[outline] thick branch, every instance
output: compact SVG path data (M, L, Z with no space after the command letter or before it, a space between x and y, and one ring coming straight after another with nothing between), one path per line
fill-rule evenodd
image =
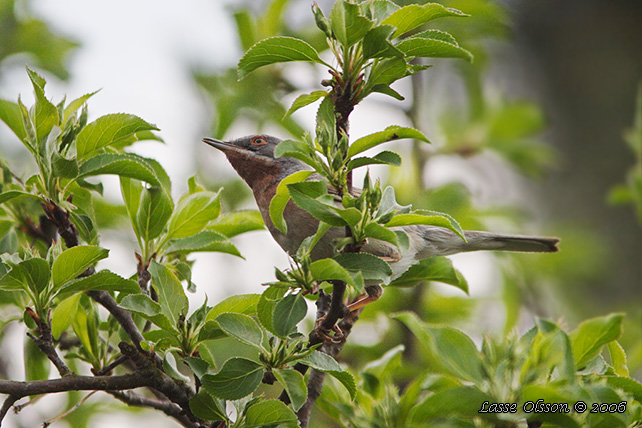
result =
M0 380L0 393L7 394L17 399L27 396L69 391L90 390L125 390L152 385L153 378L137 373L124 375L107 377L79 376L66 377L57 379L30 381L20 381Z

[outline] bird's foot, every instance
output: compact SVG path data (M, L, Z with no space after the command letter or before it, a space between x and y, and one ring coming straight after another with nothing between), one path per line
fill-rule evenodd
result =
M344 334L336 323L332 328L328 329L322 325L326 319L326 315L324 315L315 322L314 330L318 336L322 338L324 342L340 343L344 339ZM334 335L329 334L334 332Z
M354 312L354 311L362 308L368 304L375 301L379 299L383 293L383 288L379 285L374 285L365 287L366 294L358 297L356 301L348 305L347 308L349 312Z

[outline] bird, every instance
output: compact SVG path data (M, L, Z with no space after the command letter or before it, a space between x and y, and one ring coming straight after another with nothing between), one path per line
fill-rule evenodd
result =
M278 185L282 180L295 172L313 169L299 159L286 156L275 158L275 148L283 140L269 135L251 135L228 141L205 137L203 142L223 152L235 170L251 189L266 227L278 244L290 255L295 254L304 239L315 234L320 221L290 200L286 206L283 214L287 227L287 233L283 233L272 222L269 212L270 202L276 193ZM389 262L392 270L392 279L399 277L412 265L426 258L480 250L545 253L557 252L559 239L554 237L527 236L495 233L483 231L464 231L465 240L447 228L427 225L411 225L392 228L405 231L410 245L403 253L395 246L390 243L370 238L360 247L360 251L377 256ZM345 238L345 228L331 227L311 251L311 261L335 256L335 239ZM382 292L381 286L366 286L367 296L348 306L348 310L353 311L379 298ZM320 176L312 174L308 180L321 180Z

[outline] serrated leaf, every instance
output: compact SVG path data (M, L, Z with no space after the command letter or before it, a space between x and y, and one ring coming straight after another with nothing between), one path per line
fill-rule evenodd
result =
M215 396L228 400L236 400L244 397L255 391L258 387L263 377L264 371L262 365L247 359L238 357L234 357L227 360L217 374L206 374L201 379L203 388L209 393Z
M403 138L409 138L427 142L429 142L423 133L413 128L397 126L389 126L383 131L377 132L358 139L348 148L348 157L350 157L381 144Z
M428 420L432 420L440 418L446 415L456 415L460 418L475 418L486 415L478 413L483 402L495 402L492 397L473 386L460 386L435 392L412 409L410 416L410 420L416 424L421 424Z
M331 259L323 259L312 262L310 265L310 271L314 280L321 281L339 280L344 282L353 287L357 286L349 272L335 260Z
M260 67L275 63L294 61L309 61L323 64L316 50L309 44L302 40L290 37L277 36L262 40L252 46L241 59L238 64L238 76L240 81L251 72Z
M392 270L389 264L380 258L370 254L364 253L346 253L335 256L333 259L339 263L342 267L351 272L361 272L364 280L372 280L384 282L387 282L392 274Z
M152 168L138 157L130 154L123 154L107 153L105 154L100 154L89 159L80 166L78 178L108 174L119 175L117 176L132 178L146 182L152 185L160 186L160 183Z
M397 44L395 47L405 55L409 57L447 58L461 58L471 62L473 58L471 53L457 45L441 40L424 37L410 37Z
M27 136L23 123L22 116L19 105L15 103L2 99L0 99L0 118L13 132L22 142Z
M78 165L75 159L68 159L61 155L60 155L58 151L54 149L51 160L52 169L53 175L64 178L75 178L78 174L79 170Z
M59 124L59 117L57 108L45 97L44 89L45 83L44 79L36 73L27 67L27 72L32 83L35 96L35 105L33 111L32 121L35 127L36 137L36 141L41 142L54 126Z
M314 171L299 171L290 175L279 182L276 192L269 205L269 215L275 227L285 234L287 231L287 224L283 216L284 211L290 199L290 196L287 185L293 183L303 181L309 177Z
M291 294L280 300L275 306L272 315L272 325L275 333L281 337L286 337L296 329L296 325L304 318L307 313L307 306L303 297L299 294Z
M314 350L314 351L299 361L300 362L314 369L331 375L341 382L348 391L353 400L356 398L357 390L356 382L351 374L343 370L334 358L324 353Z
M167 236L170 239L190 237L202 231L210 221L216 218L220 213L220 191L216 193L210 192L200 192L192 194L180 201L177 206L169 221Z
M306 384L302 374L293 369L273 369L272 372L287 393L293 407L294 411L298 411L305 402L306 401L308 392Z
M124 297L119 304L120 308L136 313L163 329L174 334L179 334L176 328L170 321L166 315L162 312L161 305L154 301L148 296L144 294L132 294Z
M176 364L176 360L174 356L171 352L168 352L164 355L162 363L163 371L172 378L181 382L186 383L190 382L190 378L181 373L178 369Z
M269 286L259 297L256 308L257 318L262 326L272 333L276 335L273 324L273 319L274 309L276 305L283 297L286 291L285 289L272 286Z
M188 307L188 300L180 282L174 273L164 265L152 260L149 269L151 276L151 282L158 294L158 298L162 311L172 323L173 325L177 325L178 320L181 315L186 315Z
M365 58L381 58L397 56L402 56L404 54L393 46L390 40L395 28L388 25L384 25L380 26L377 26L368 31L363 40L363 54Z
M445 257L430 257L419 262L411 267L399 277L390 282L389 286L394 287L410 287L424 282L433 281L441 282L452 285L469 294L468 286L467 282L461 273L453 267L451 260Z
M70 326L80 303L81 294L77 294L62 301L54 308L51 323L51 329L52 335L55 340L59 339L61 334Z
M451 327L443 326L432 326L424 324L414 313L408 312L394 314L392 317L400 321L410 329L425 349L440 366L443 371L457 378L473 382L481 382L483 378L482 371L482 363L477 349L473 341L461 331Z
M366 87L367 87L367 92L375 91L375 88L387 87L395 81L404 77L407 75L407 65L405 59L396 57L391 58L380 61L373 66L368 76Z
M93 265L98 261L108 257L109 250L96 246L76 246L63 251L54 261L52 267L52 275L54 287L58 288L69 281L74 279L88 268Z
M241 342L254 347L260 350L263 350L263 332L252 317L244 314L227 312L221 314L216 317L216 321L223 331Z
M155 186L149 188L143 188L141 192L140 201L138 205L138 211L136 215L137 230L138 230L142 239L147 242L159 236L163 231L172 213L174 208L172 200L163 187Z
M330 25L332 30L332 34L338 39L345 48L348 48L363 38L368 31L372 28L373 22L369 20L365 17L360 15L359 5L337 0L332 8L330 16Z
M88 99L101 90L98 90L93 92L89 93L77 98L72 101L64 108L63 115L63 119L62 123L65 123L71 115L77 111L84 104L85 104Z
M258 402L250 406L247 410L245 423L248 428L274 426L294 428L299 427L297 416L282 401L275 399L267 399Z
M618 376L629 377L630 373L627 364L627 357L625 352L623 348L616 339L608 343L608 347L611 360L611 364L615 372Z
M210 230L205 230L191 237L176 239L172 240L165 251L166 254L179 253L206 252L220 252L229 254L243 258L239 251L227 237L217 232Z
M569 336L571 342L576 369L579 369L585 366L587 362L599 354L605 344L618 339L622 333L622 323L624 318L624 314L611 314L606 316L593 318L582 322Z
M301 108L313 103L319 99L328 95L326 91L314 91L307 94L303 94L297 97L288 110L283 117L291 116L290 115Z
M397 153L389 151L384 151L371 158L369 157L361 157L352 159L348 162L347 169L349 171L363 166L375 164L385 164L390 165L397 166L401 165L401 157Z
M217 421L215 420L229 421L225 411L225 403L216 398L213 397L202 388L199 392L190 399L190 409L195 416L207 421Z
M228 312L245 314L248 315L254 315L257 311L257 306L260 296L259 294L241 294L228 297L217 304L209 311L206 317L206 320L215 320L220 314Z
M142 131L159 130L156 126L145 121L139 117L130 114L120 113L104 115L103 116L88 124L81 130L76 139L76 146L78 159L84 159L94 152L100 149L117 143L131 137L138 132Z
M33 199L41 199L38 196L27 192L15 190L10 190L0 194L0 204L2 204L12 199L23 196L32 198Z
M108 270L102 270L90 276L73 280L66 283L58 292L59 296L76 293L84 291L97 290L128 293L137 293L141 291L140 287L136 281L130 279L126 279Z
M229 238L231 238L240 234L252 231L266 229L260 212L256 210L237 210L220 216L209 224L208 229L219 233Z
M120 177L120 184L121 192L127 213L136 236L141 236L140 232L138 229L137 214L140 203L140 197L143 187L141 183L126 177Z
M436 3L428 3L423 5L416 5L416 4L405 6L393 13L381 22L382 25L390 25L396 27L396 30L392 37L395 38L403 34L416 28L421 25L438 18L451 16L458 17L463 17L467 15L455 9L448 8Z
M320 181L308 181L289 184L287 186L290 195L295 204L301 208L307 211L315 218L336 227L347 226L346 222L337 211L333 197L327 194L327 183Z
M275 149L274 154L275 158L284 157L290 157L298 159L314 168L318 167L315 157L311 152L312 149L304 143L300 141L290 140L284 140L279 143Z
M386 227L395 227L413 225L425 225L442 227L450 230L455 233L465 241L465 235L459 224L450 216L446 214L433 211L416 211L411 213L403 213L395 215L386 225Z

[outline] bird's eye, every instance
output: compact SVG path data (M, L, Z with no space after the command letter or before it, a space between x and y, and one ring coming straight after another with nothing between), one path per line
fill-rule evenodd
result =
M252 138L251 143L252 145L257 146L262 146L267 144L267 140L263 137L262 136L259 136Z

